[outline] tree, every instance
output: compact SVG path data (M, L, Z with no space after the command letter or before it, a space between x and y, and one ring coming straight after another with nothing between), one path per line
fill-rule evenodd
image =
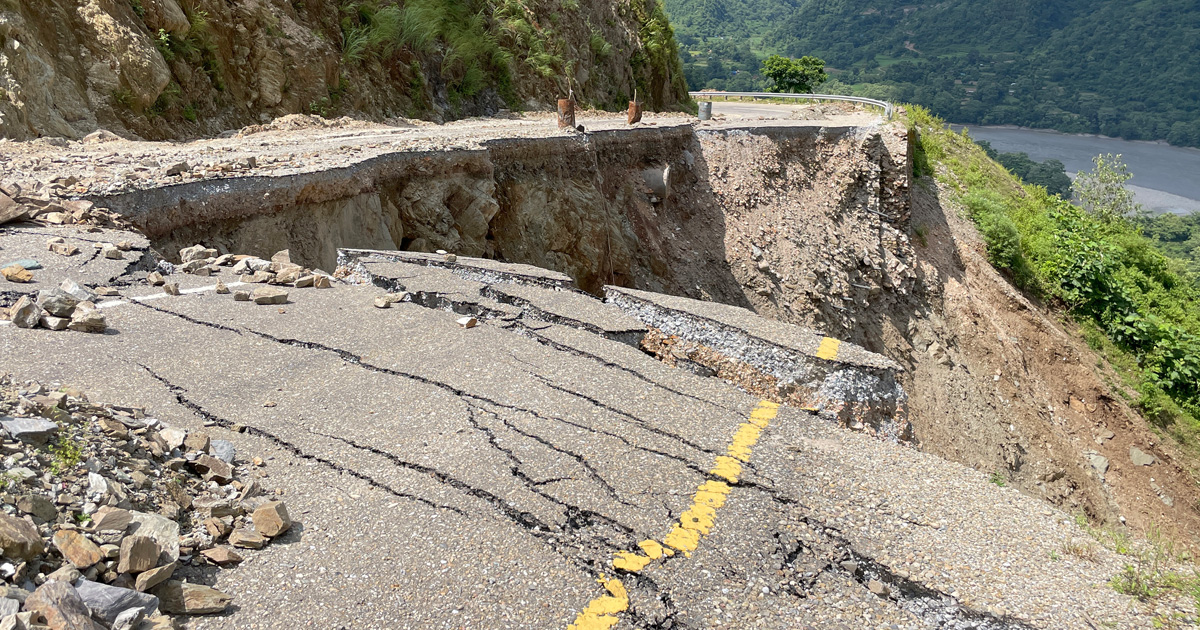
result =
M768 91L779 93L811 93L815 87L826 81L828 77L824 69L825 61L812 56L805 56L799 59L788 58L777 55L771 55L762 62L761 73L775 84Z
M1095 167L1092 171L1079 173L1074 185L1074 189L1083 208L1092 214L1106 221L1110 221L1120 218L1134 218L1142 206L1134 202L1134 193L1124 185L1133 175L1129 173L1126 164L1121 161L1121 155L1103 154L1092 159Z

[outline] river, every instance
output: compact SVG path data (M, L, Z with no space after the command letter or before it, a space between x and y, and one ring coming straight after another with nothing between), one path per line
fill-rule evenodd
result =
M1036 162L1052 158L1062 161L1071 177L1081 170L1091 170L1093 156L1103 153L1121 154L1133 177L1129 183L1139 203L1157 214L1163 212L1186 213L1200 211L1200 150L1150 142L1132 141L1086 135L1073 135L1052 131L1005 127L968 127L971 138L989 141L993 148L1001 152L1025 152Z

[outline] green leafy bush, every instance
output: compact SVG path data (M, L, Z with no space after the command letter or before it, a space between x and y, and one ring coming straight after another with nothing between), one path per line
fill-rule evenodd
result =
M1018 287L1064 306L1075 319L1105 336L1107 343L1088 342L1107 354L1130 386L1139 393L1137 404L1147 417L1200 457L1200 350L1200 290L1181 263L1165 256L1125 211L1121 165L1111 157L1097 161L1097 170L1109 168L1117 175L1100 173L1091 179L1107 186L1086 209L1048 193L1042 186L1023 185L964 134L955 133L921 107L909 107L909 120L917 134L917 158L922 176L934 175L957 197L986 240L989 262L1009 276Z

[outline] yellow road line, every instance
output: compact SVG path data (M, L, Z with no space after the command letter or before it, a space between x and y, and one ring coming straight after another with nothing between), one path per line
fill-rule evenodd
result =
M646 540L638 544L644 554L623 550L615 553L612 562L613 568L633 573L640 572L653 562L680 552L688 556L697 549L701 537L709 532L715 525L717 510L723 506L741 472L741 463L749 461L752 449L765 429L778 412L778 404L763 400L757 405L746 422L739 426L725 455L717 456L710 474L726 481L707 480L696 489L691 506L682 515L662 541ZM628 596L623 584L617 578L607 579L602 577L599 581L609 593L593 600L577 616L574 623L568 626L568 630L607 630L618 622L617 614L628 609ZM831 357L836 356L837 340L825 339L834 343Z
M816 354L817 358L828 360L836 359L841 341L840 340L828 337L822 339Z

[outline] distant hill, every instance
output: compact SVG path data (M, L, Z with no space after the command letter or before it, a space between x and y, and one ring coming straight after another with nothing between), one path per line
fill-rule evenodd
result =
M747 87L755 84L747 61L724 51L820 56L836 70L834 88L925 105L950 121L980 124L1011 124L1147 140L1166 140L1177 145L1200 146L1200 4L1192 0L1093 1L1075 0L947 0L932 5L888 0L666 0L667 8L685 49L685 71L694 89L713 81ZM709 71L715 60L718 72Z

